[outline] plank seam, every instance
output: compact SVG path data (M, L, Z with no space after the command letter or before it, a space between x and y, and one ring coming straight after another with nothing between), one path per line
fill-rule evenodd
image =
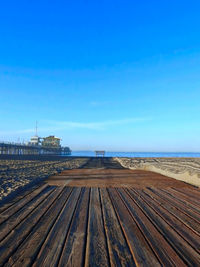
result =
M119 222L120 227L122 231L123 235L125 239L129 249L134 260L134 262L136 266L138 265L137 260L132 250L129 242L128 241L127 236L126 238L126 233L122 225L122 223L120 219L119 215L116 210L116 207L111 196L110 197L110 193L107 187L106 189L107 191L112 204L114 210ZM114 190L116 190L116 188L111 188Z
M106 249L108 257L109 266L111 266L111 262L110 257L108 246L108 239L105 229L105 222L103 213L102 204L101 196L99 188L98 187L99 198L100 202L101 214L103 225L103 230L106 242Z
M147 197L151 198L152 200L159 204L162 208L168 212L178 220L182 223L193 232L197 235L200 236L200 233L197 232L185 222L183 221L185 220L183 220L176 215L171 212L171 211L164 207L162 203L160 203L157 199L153 198L152 197L152 196L148 194L148 192L143 191L144 194L148 196ZM179 209L175 206L171 206L174 207L177 209Z
M198 223L200 223L200 221L195 218L193 218L195 217L191 215L186 212L185 213L185 209L174 205L174 203L173 199L165 195L160 194L159 192L155 191L151 188L148 188L149 190L162 199L174 207L178 207L176 208L178 209L187 216L192 219ZM197 213L192 210L191 212L194 212L195 214ZM181 203L180 205L185 205Z
M43 201L51 195L55 189L51 190L53 191L49 191L48 195L37 204L21 221L18 221L20 222L13 227L15 228L10 229L10 230L7 234L6 236L4 236L1 240L0 238L0 242L6 238L10 233L11 232L23 222L27 219L27 217L33 213ZM2 224L6 222L11 217L14 215L15 215L15 213L13 214L4 221L3 220ZM46 188L41 192L37 195L37 196L41 194L42 194L42 192L46 189L47 191L47 188ZM34 198L32 200L27 203L25 204L27 204L33 200ZM21 209L16 212L16 213L21 210ZM23 207L24 209L24 206Z
M183 236L172 227L160 214L156 211L155 210L149 203L132 188L131 190L137 194L137 195L141 197L148 207L154 211L167 225L169 225L170 229L171 227L175 233L183 239L184 239L185 242L191 247L195 250L195 252L199 253L200 252L196 250L188 241L183 238ZM189 263L187 262L179 251L179 248L178 248L172 244L174 243L166 239L165 235L163 234L159 228L159 226L149 217L148 217L151 221L161 234L166 240L174 249L181 258L187 265ZM141 205L138 205L136 201L135 202L139 208L143 211L143 209L139 206ZM145 212L144 210L143 214ZM132 198L133 200L133 197Z
M33 264L35 261L35 260L37 257L43 245L48 237L48 236L55 224L58 218L59 218L63 211L68 201L68 200L72 193L73 189L72 188L67 198L61 208L59 212L56 217L57 218L54 218L53 222L48 232L47 232L43 241L38 247L38 249L33 258L31 262L32 266ZM63 190L62 193L64 190L63 188Z
M144 238L151 249L151 250L157 259L160 264L162 265L162 263L158 255L157 256L157 252L154 249L151 243L146 237L137 221L134 217L132 213L128 207L126 203L122 197L121 196L117 188L115 188L116 191L119 197L122 201L127 209L130 215L137 226L140 232ZM126 190L124 189L123 189L124 191Z
M84 193L84 188L81 188L81 190L78 197L75 208L74 209L69 225L69 226L64 239L63 242L62 246L60 250L60 251L56 265L57 266L59 265L63 252L64 247L68 237L72 222L74 218L79 202L81 197Z
M20 244L20 245L14 250L13 255L17 250L26 240L31 234L32 231L37 225L39 223L43 216L45 216L45 215L54 204L57 200L58 197L63 193L64 189L63 187L63 189L57 197L45 212L40 218L37 222L31 229L32 230L28 232L30 233L26 235L26 236ZM40 249L44 242L43 241L41 245L38 250L38 251L35 256L32 262L32 264L35 258L39 252ZM47 234L48 236L49 231L50 231L54 224L53 222L51 229L50 227L50 229ZM11 257L10 255L6 262L8 262L10 257ZM57 219L57 215L56 218L55 217L54 221ZM65 201L63 205L62 208L64 205L65 205ZM46 236L44 240L44 241L46 240ZM15 262L18 260L17 258ZM60 212L58 215L59 217ZM61 211L62 209L61 207Z
M87 211L87 215L86 230L86 234L84 238L84 251L82 265L85 266L86 256L86 252L88 237L89 221L89 214L91 194L91 188L89 188L89 193L88 193L89 195L88 200Z
M34 227L35 227L42 217L42 216L46 215L45 214L48 210L53 204L55 200L52 202L52 203L45 212L45 213L41 215L41 216L35 224L30 228L29 232L25 235L23 241L22 239L20 243L19 241L19 245L13 250L11 255L9 255L7 259L6 259L4 264L7 262L12 255L13 254L17 251L17 250L28 237L31 233ZM51 192L53 193L55 190L55 189ZM48 195L48 196L49 197L51 194ZM22 221L20 223L24 221L22 219ZM58 196L62 193L61 191L60 194ZM30 213L29 215L31 215Z

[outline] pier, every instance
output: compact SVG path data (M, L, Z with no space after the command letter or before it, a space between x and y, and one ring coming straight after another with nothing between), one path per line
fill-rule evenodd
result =
M70 155L71 153L71 151L69 147L50 147L38 145L28 144L20 143L4 142L0 142L0 156L1 154L12 155L43 155L41 154L50 155Z

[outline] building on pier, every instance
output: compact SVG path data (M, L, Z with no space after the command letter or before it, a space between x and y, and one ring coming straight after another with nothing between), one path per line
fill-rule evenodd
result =
M42 146L45 147L53 147L57 148L61 147L60 143L61 139L57 137L53 136L47 136L49 137L44 137L42 142Z
M41 138L36 135L32 137L31 138L29 143L32 145L41 145Z
M26 144L22 143L17 143L1 142L0 145L0 154L6 154L29 155L34 154L39 155L43 154L48 155L71 155L71 151L69 147L62 147L60 143L61 139L57 137L53 136L50 136L42 138L36 135L30 138L32 139ZM43 141L40 140L44 139L43 140Z

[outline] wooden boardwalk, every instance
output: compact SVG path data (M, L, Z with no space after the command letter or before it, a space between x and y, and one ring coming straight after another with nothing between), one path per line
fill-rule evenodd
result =
M0 266L200 266L200 190L181 182L154 173L121 169L100 169L92 170L86 168L82 170L66 171L62 174L51 179L45 184L16 198L0 207ZM67 186L63 184L65 179L70 181ZM79 186L80 180L82 185L85 181L87 186ZM58 180L58 185L52 185L56 180ZM95 187L90 187L88 183L92 183Z

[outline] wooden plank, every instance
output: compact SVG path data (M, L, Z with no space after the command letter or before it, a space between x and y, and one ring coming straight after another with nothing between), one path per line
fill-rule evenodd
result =
M200 225L193 217L189 216L188 215L187 213L183 212L183 210L173 202L166 201L166 199L159 196L152 191L148 189L141 190L154 200L157 204L161 206L172 214L176 217L183 223L187 225L187 227L191 228L195 233L200 234ZM134 190L137 191L138 193L138 190Z
M185 197L181 196L178 194L177 193L179 192L174 192L170 190L170 188L166 189L161 189L161 191L162 191L169 195L174 199L183 204L188 208L193 210L193 211L199 215L200 215L200 207L189 202Z
M138 226L143 234L147 240L150 246L159 259L160 263L164 266L186 266L182 260L173 249L166 240L155 227L149 219L141 210L137 205L137 203L131 196L130 198L129 190L122 189L118 189L118 193L119 192L121 197L125 202L131 213Z
M23 207L29 202L33 199L45 189L49 186L46 184L44 184L44 185L38 188L15 203L11 206L5 210L0 214L0 224L2 223L15 213L21 209Z
M17 225L31 213L54 189L54 187L47 187L43 190L33 198L33 199L20 209L19 210L0 225L0 241L8 235L8 233L14 229Z
M75 213L73 217L72 221L63 249L58 266L83 266L84 264L85 256L86 240L88 220L89 203L90 189L88 188L83 188L81 194Z
M174 188L173 186L173 189L182 193L188 196L193 199L200 201L200 191L195 190L190 188Z
M199 253L200 251L200 236L193 231L184 223L170 213L169 212L169 211L165 209L151 198L143 192L141 191L137 194L139 194L139 196L143 198L163 219L164 220L181 236Z
M174 205L184 213L191 217L194 221L195 219L197 223L200 223L200 215L194 210L183 201L181 201L165 191L164 191L160 189L152 188L147 188L162 198L166 201L167 201L171 204Z
M191 196L189 196L186 194L182 192L178 192L180 191L173 189L175 188L170 188L167 190L173 193L171 194L174 194L180 198L183 199L188 202L192 204L190 205L193 205L198 208L198 209L200 213L200 200L198 199L191 198Z
M16 203L30 194L35 190L40 187L42 186L40 185L35 185L29 189L27 188L24 192L22 189L22 192L18 193L14 198L10 198L10 196L4 200L1 201L0 206L0 215L1 217L1 213Z
M110 198L106 189L101 188L100 190L100 194L102 206L103 216L108 245L111 266L136 266L127 242L123 233L117 217L113 208Z
M24 241L19 247L16 251L9 259L8 263L12 265L14 264L17 265L23 264L23 266L30 265L32 264L48 234L55 222L67 200L70 194L71 194L72 188L68 188L66 187L58 197L51 207L50 208L34 227L31 233Z
M44 215L55 200L61 193L63 189L64 188L58 187L46 198L45 198L43 202L34 210L33 210L31 214L16 227L15 230L11 231L9 235L0 243L0 266L3 265L19 246L31 232L34 227L38 222Z
M59 258L61 254L65 239L67 234L76 205L78 201L81 190L81 188L74 188L59 216L55 222L43 245L42 246L32 266L55 266L58 264Z
M146 201L140 196L132 189L131 194L137 203L137 204L142 210L145 214L152 222L155 226L162 234L171 245L176 251L183 260L190 266L198 266L200 262L200 254L193 249L173 228L169 227L168 223L164 220L163 221L162 217L149 205L150 203Z
M115 189L108 188L107 190L108 190L110 197L121 226L132 253L136 266L153 266L151 267L161 266L161 265L158 259L150 247L145 238L138 227L130 213L125 204L121 199Z
M89 216L88 227L87 236L86 251L85 266L108 266L110 265L109 261L109 257L108 253L104 227L102 217L102 213L100 201L99 196L99 192L97 188L91 188L90 202L89 211Z

